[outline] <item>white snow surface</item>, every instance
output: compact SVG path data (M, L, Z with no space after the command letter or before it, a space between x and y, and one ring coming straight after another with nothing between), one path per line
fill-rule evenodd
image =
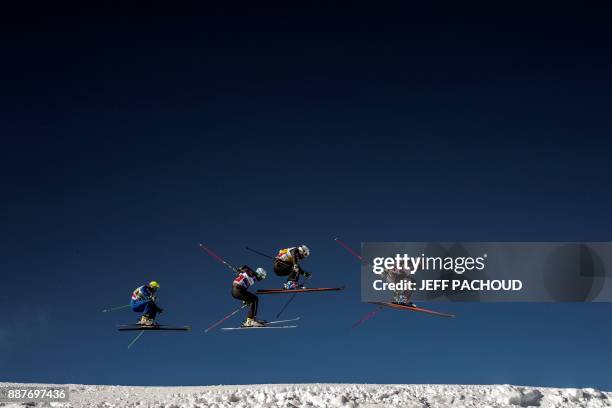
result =
M70 403L51 403L56 407L97 407L101 408L124 407L194 408L199 407L219 408L224 407L353 407L372 408L393 407L404 408L471 407L493 408L505 407L612 407L612 393L592 389L527 387L508 385L392 385L370 384L292 384L288 385L258 385L163 387L85 385L69 385ZM44 403L17 404L0 402L0 407L7 408L27 406L44 407ZM26 384L0 383L0 386L17 385L24 386L45 384Z

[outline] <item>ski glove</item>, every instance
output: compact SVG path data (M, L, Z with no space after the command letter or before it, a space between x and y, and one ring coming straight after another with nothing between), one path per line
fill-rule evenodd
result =
M312 274L309 272L304 271L303 274L306 279L309 279L310 278Z

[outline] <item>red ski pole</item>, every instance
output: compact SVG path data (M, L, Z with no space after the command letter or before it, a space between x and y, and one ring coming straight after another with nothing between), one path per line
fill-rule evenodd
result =
M366 321L372 318L378 314L383 308L381 305L374 310L365 315L359 320L350 327L354 329L359 326ZM362 262L363 262L363 257L360 255L347 244L338 238L334 238L335 241L351 254Z
M205 328L205 333L209 333L208 332L239 312L242 309L248 305L248 304L245 303L240 307L213 324L206 329Z
M347 244L342 241L338 238L333 239L346 250L351 254L361 261L363 261L363 257L360 255L355 251Z
M359 320L355 323L353 324L351 328L354 329L366 321L372 318L377 314L383 309L383 306L379 306L378 308L372 311L365 315Z
M205 245L203 244L199 244L200 248L204 251L206 252L212 257L229 268L236 273L240 273L237 269L211 250Z

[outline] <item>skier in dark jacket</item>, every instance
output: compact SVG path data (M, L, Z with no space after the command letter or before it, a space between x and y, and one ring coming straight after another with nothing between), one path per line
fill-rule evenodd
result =
M414 281L409 269L390 268L383 271L382 277L389 283L399 283L403 280L408 281ZM409 290L396 290L394 294L394 299L392 303L404 306L413 307L417 306L410 300L412 294Z
M242 325L246 327L261 327L265 325L264 321L256 319L258 304L258 297L247 290L257 281L260 281L266 278L267 274L263 268L257 268L255 271L247 265L243 265L238 268L238 273L232 284L232 296L237 299L241 300L247 304L250 304L249 312L246 320Z
M287 280L283 288L291 290L305 287L297 284L300 275L306 276L304 278L308 278L312 275L304 270L299 266L299 261L309 256L310 252L309 248L305 245L300 245L300 246L283 249L280 250L274 260L274 272L279 276L287 276Z

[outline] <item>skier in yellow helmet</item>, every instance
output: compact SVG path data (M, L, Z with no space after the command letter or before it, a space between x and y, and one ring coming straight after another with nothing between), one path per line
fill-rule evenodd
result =
M130 305L133 311L142 314L138 324L147 326L151 326L155 325L155 318L158 313L162 313L163 311L156 303L157 298L155 295L160 287L157 281L152 281L135 289L132 294Z

